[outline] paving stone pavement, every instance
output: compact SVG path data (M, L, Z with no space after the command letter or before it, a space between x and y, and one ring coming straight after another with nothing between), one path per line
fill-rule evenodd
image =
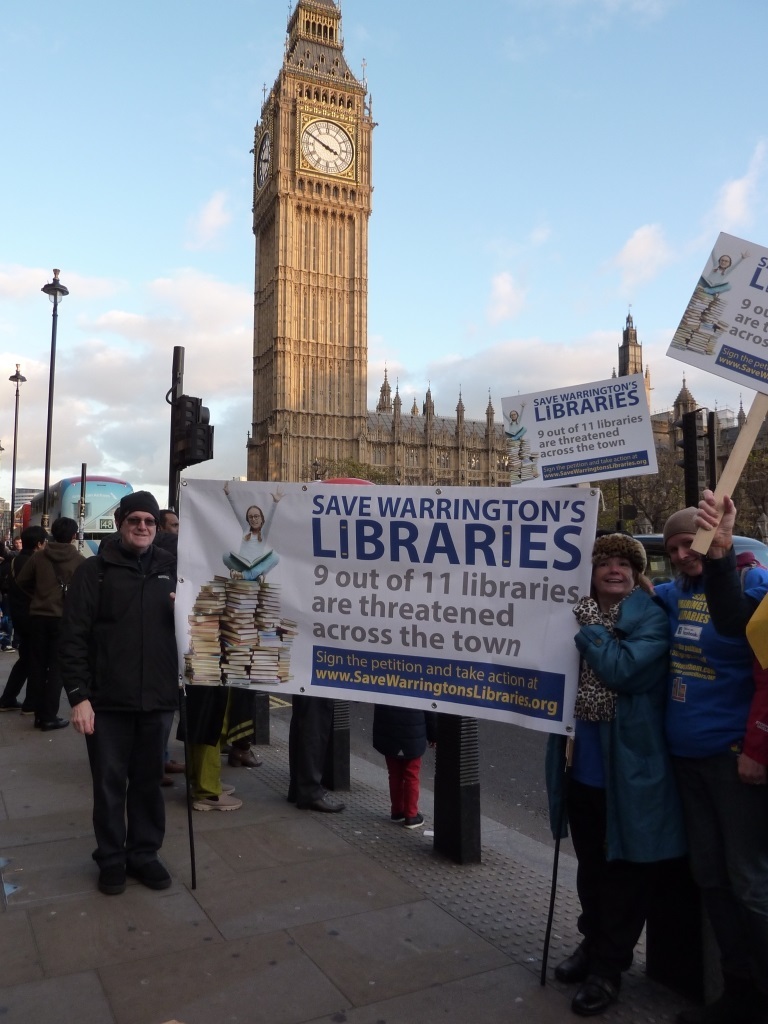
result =
M181 777L167 793L167 832L162 858L174 877L171 889L155 893L130 880L125 894L109 898L97 892L90 815L90 778L83 739L70 728L51 733L35 731L30 717L0 713L0 867L4 900L0 916L0 1020L5 1024L161 1024L172 1019L187 1024L459 1024L471 1019L486 1024L549 1024L574 1019L568 1004L574 991L551 978L543 988L539 979L552 866L552 848L483 818L482 864L459 867L432 853L432 793L422 790L426 829L410 831L390 823L385 769L352 757L352 791L342 794L347 810L333 816L298 810L287 802L287 712L273 715L271 744L258 750L265 762L260 769L222 767L223 779L235 785L244 807L232 813L193 813L197 887L192 888L186 802ZM602 1020L651 1023L673 1021L683 999L645 977L642 945L634 967L625 976L621 999ZM577 944L574 859L562 853L550 961L553 966ZM0 685L5 683L11 655L0 662ZM183 749L175 740L170 756L182 761Z

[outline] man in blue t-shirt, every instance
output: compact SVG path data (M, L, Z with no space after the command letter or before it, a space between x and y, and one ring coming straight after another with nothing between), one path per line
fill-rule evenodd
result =
M667 738L683 805L691 867L719 945L724 983L723 993L712 1005L678 1014L680 1024L757 1024L768 1019L768 792L763 771L741 750L754 689L751 651L745 637L745 625L768 590L768 570L756 566L740 580L732 540L736 509L729 497L724 498L721 525L712 492L706 490L699 508L687 508L669 517L664 528L665 549L678 573L676 581L656 587L656 595L669 615L671 640L669 697L666 718ZM693 551L690 546L699 527L716 530L707 559Z

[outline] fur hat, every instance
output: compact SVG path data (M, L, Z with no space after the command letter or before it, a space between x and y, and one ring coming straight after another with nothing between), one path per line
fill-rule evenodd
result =
M592 554L592 565L603 559L613 557L624 558L628 560L636 572L641 573L645 571L647 562L645 550L642 544L629 535L618 533L612 533L598 537L595 542Z
M145 512L153 516L156 522L159 522L160 511L158 503L152 494L147 491L138 491L124 496L121 500L115 514L118 524L122 524L124 518L134 512Z
M665 545L669 538L679 534L695 534L697 531L695 520L698 510L696 507L692 506L672 514L666 521L663 530L663 537Z

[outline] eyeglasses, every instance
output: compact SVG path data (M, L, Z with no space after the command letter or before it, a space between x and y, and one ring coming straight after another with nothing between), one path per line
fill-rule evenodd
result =
M154 518L146 518L131 516L125 519L125 523L132 527L146 526L148 528L157 526L156 522Z

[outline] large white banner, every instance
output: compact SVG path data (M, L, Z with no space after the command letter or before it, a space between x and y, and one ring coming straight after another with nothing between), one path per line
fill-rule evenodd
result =
M656 473L658 467L643 374L635 374L605 380L504 398L502 404L511 486L538 487Z
M573 639L577 627L571 608L589 588L599 492L587 489L550 489L512 497L507 489L379 487L316 482L305 484L184 480L181 488L178 585L176 601L177 637L188 684L226 685L419 707L470 716L506 720L542 731L565 732L572 724L578 658Z
M768 393L768 249L728 234L720 233L667 352L670 356L758 391Z

